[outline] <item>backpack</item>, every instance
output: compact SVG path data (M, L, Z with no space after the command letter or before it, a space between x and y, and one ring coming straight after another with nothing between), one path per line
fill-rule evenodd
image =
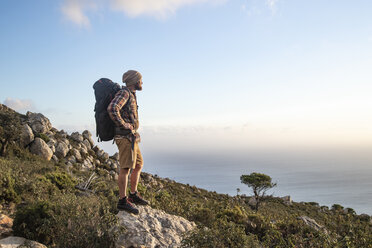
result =
M115 95L121 88L119 84L113 82L109 79L105 78L102 78L94 83L93 87L96 101L94 111L95 111L96 129L96 135L98 138L98 142L103 141L109 141L113 139L115 135L115 124L111 118L108 113L107 108L113 99Z

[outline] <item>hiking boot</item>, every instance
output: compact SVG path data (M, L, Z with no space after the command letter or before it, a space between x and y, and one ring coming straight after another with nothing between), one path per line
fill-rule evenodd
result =
M149 202L145 200L141 197L137 191L134 194L130 193L129 194L129 198L128 196L129 201L135 204L142 205L148 205L149 203Z
M130 202L127 197L123 197L125 198L119 199L117 206L118 211L119 210L123 210L133 214L137 215L139 214L139 210L133 206Z

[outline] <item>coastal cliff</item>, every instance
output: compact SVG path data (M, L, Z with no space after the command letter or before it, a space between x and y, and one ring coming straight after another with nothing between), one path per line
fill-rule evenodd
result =
M291 201L290 197L265 197L258 212L252 209L254 202L252 197L243 195L231 196L209 191L147 173L142 173L138 191L151 202L150 207L140 207L140 215L136 216L116 210L118 191L116 183L118 172L118 154L109 155L95 144L89 131L68 133L54 128L48 118L39 113L20 114L0 103L0 202L1 206L0 229L0 247L24 247L29 243L35 247L126 247L221 247L372 247L372 231L371 217L367 215L357 215L354 210L335 204L330 209L314 202L298 203Z

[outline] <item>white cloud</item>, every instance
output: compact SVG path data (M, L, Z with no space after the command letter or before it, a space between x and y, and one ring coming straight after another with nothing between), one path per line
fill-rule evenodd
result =
M20 112L27 111L31 111L35 110L35 108L33 103L31 100L17 99L10 98L6 98L3 104L16 111Z
M89 10L94 10L105 7L105 5L109 4L112 10L123 12L129 17L148 16L159 18L165 18L175 13L180 8L185 6L206 3L216 4L224 2L228 0L111 0L107 1L99 0L64 0L63 4L61 8L62 13L66 19L82 27L90 27L90 21L86 13Z
M274 13L276 12L276 5L279 0L266 0L266 5L269 7L273 14Z
M89 19L86 15L85 11L89 9L95 9L97 6L95 2L94 1L84 0L65 0L63 6L62 4L61 10L65 18L70 21L82 27L89 27L90 23Z
M131 17L136 17L141 15L145 15L152 16L159 18L165 18L173 14L180 8L189 5L205 3L209 3L216 4L221 3L226 1L222 0L155 0L157 1L151 0L112 0L112 8L115 10L122 11L127 15Z

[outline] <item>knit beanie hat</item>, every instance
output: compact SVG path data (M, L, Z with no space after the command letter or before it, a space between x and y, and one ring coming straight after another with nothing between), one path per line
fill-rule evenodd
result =
M122 80L126 85L127 86L133 85L137 83L141 78L142 80L142 75L137 71L133 70L129 70L123 74Z

